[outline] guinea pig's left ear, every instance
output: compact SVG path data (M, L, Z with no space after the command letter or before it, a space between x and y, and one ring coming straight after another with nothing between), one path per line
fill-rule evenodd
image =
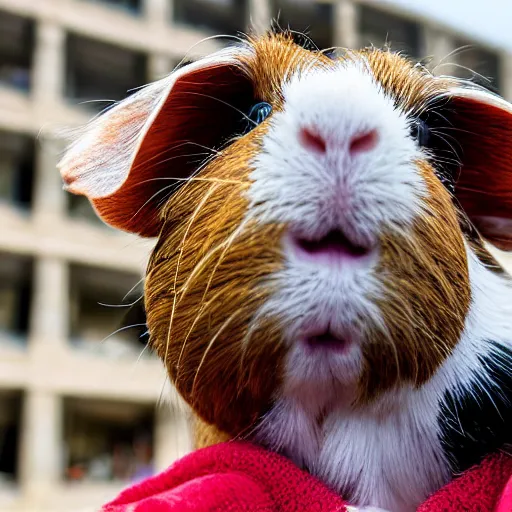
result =
M443 113L447 112L448 129L446 132L461 150L459 156L463 162L454 193L467 214L484 238L500 249L508 251L512 250L512 105L500 97L480 89L466 88L455 88L449 91L449 106Z
M253 102L253 84L243 64L249 50L241 47L224 50L181 68L162 80L143 88L91 122L61 160L59 167L66 189L70 192L88 197L100 217L113 227L150 237L158 235L160 227L160 209L174 188L189 177L229 139L238 133L243 115Z

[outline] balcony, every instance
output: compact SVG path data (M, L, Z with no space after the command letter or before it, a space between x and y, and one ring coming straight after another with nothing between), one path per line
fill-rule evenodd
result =
M29 321L32 281L32 261L28 258L7 253L0 253L0 345L15 348L22 348L26 345Z
M32 201L33 192L34 170L34 142L33 138L15 133L0 131L0 202L26 210L30 209Z
M29 92L31 85L31 72L34 44L34 23L31 19L18 16L0 10L0 86L12 87L25 92Z
M244 0L174 0L174 18L175 22L191 26L211 32L215 34L235 34L240 31L245 31L247 17L247 2Z
M368 46L372 45L381 49L388 43L393 51L402 51L408 56L414 58L420 58L422 51L420 40L420 26L416 23L380 10L364 5L360 5L359 24L360 42L361 46Z
M147 82L147 59L144 54L99 41L72 34L68 34L66 49L66 74L65 95L68 100L74 104L84 104L89 110L100 111L108 107L115 101L121 100L133 92L135 88L142 86Z
M298 2L295 0L272 0L271 5L272 11L272 16L277 19L280 27L284 29L289 28L295 31L304 32L314 43L319 49L326 49L333 46L333 5L328 3L306 2Z
M153 457L154 445L153 441L155 424L154 406L150 405L66 397L64 401L64 435L65 457L64 479L69 482L79 483L96 482L111 482L130 483L153 474Z
M73 265L70 270L70 323L71 343L74 348L86 353L114 359L126 359L136 361L140 357L153 357L144 347L144 342L143 338L146 331L145 318L133 314L136 309L130 309L129 305L142 295L141 286L138 282L140 276L97 268Z

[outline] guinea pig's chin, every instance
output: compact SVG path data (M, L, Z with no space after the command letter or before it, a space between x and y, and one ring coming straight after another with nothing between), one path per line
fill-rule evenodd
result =
M319 393L324 397L326 401L330 401L333 394L338 396L355 388L363 370L363 355L361 341L355 333L352 336L348 330L340 337L327 332L300 336L290 344L288 353L285 362L285 371L283 385L283 391L285 395L306 399L311 393L318 401Z

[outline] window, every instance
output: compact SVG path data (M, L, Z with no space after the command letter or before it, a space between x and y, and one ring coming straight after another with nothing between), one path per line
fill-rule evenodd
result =
M14 483L17 479L18 475L18 456L21 415L21 406L22 394L19 392L3 390L0 393L0 487Z
M0 253L0 343L6 343L20 345L25 345L28 331L31 295L32 273L32 263L30 259L5 253Z
M104 401L96 401L77 398L64 398L64 439L66 456L65 479L73 481L111 481L132 482L153 475L153 449L154 407L151 405Z
M320 49L325 49L330 48L333 44L333 8L331 4L308 1L297 2L297 0L272 0L272 16L276 19L280 27L284 29L290 28L293 31L306 33Z
M421 57L420 38L420 28L417 23L403 19L383 11L362 5L360 8L360 42L362 46L373 46L382 48L387 42L393 51L404 51L408 56L417 58Z
M174 18L176 22L190 25L220 34L234 34L245 29L247 17L247 1L243 0L174 0Z
M34 140L30 137L25 136L13 133L0 131L0 202L6 202L13 205L29 209L32 201L34 172Z
M142 296L141 284L137 286L140 280L140 276L91 267L77 266L71 266L70 285L70 322L71 342L75 348L92 353L114 358L130 358L134 360L142 354L143 357L150 354L144 348L145 319L141 319L139 314L137 321L127 321L126 318L135 318L129 305Z
M459 40L455 42L455 48L462 48L453 59L458 65L454 67L454 73L459 77L466 79L474 79L476 82L485 87L499 90L500 84L500 70L499 55L491 51L481 48L475 46Z
M141 10L141 0L89 0L90 2L94 1L98 3L103 3L120 9L125 10L131 13L138 14Z
M134 89L143 85L147 82L147 60L144 54L132 51L102 42L73 35L69 35L67 41L66 74L66 96L74 102L85 103L91 109L102 110L111 105L113 101L121 100L132 93Z
M29 91L31 83L31 72L32 58L34 43L34 24L32 20L10 14L0 10L0 86L2 84L19 89L23 91Z
M68 212L71 217L76 219L85 220L89 222L94 223L97 225L107 227L107 225L101 221L100 217L96 213L89 200L84 196L75 195L71 193L67 194L68 202Z

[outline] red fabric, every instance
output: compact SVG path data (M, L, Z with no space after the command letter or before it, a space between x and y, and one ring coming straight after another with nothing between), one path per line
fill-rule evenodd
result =
M346 512L344 502L339 496L316 479L298 468L285 458L247 443L230 442L199 450L178 461L163 473L148 479L125 490L115 499L102 508L102 512L319 512ZM418 512L512 512L512 457L500 454L489 458L440 490L419 507Z

